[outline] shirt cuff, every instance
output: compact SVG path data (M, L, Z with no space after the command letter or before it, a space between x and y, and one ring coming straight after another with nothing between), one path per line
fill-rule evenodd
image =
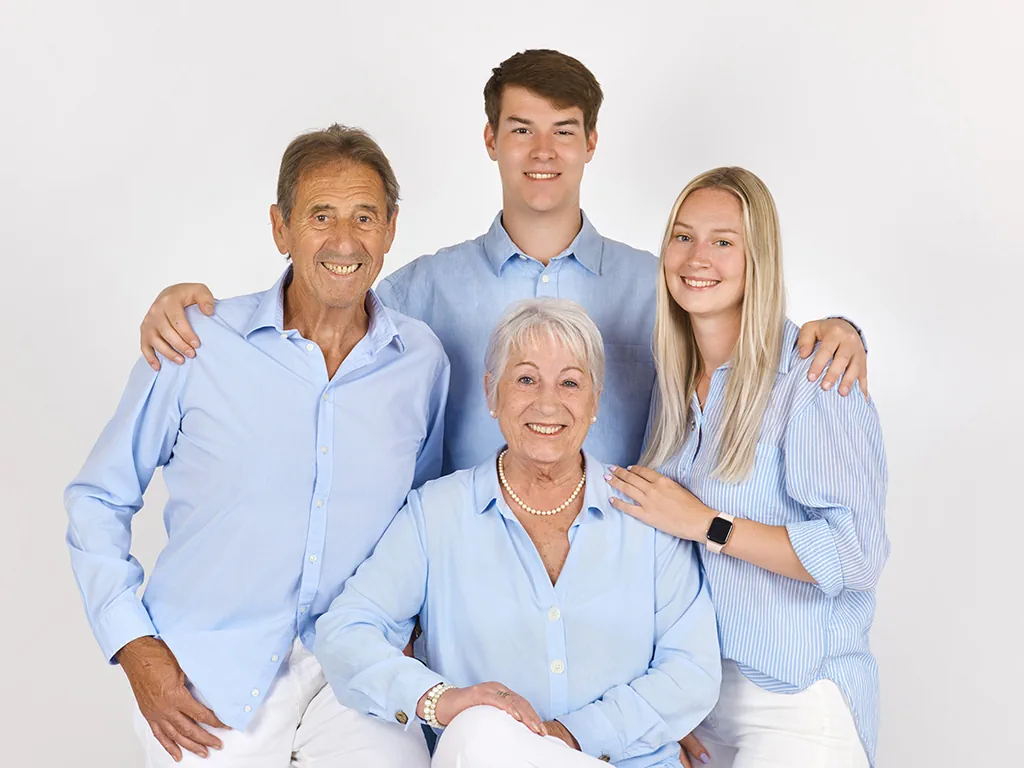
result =
M151 636L155 637L159 635L146 609L136 594L129 590L118 596L101 614L94 628L94 633L108 662L116 665L115 654L131 641L140 637Z
M867 353L868 347L865 335L861 327L848 318L843 316L830 316L825 319L839 319L848 323L856 330L865 349Z
M427 668L421 663L413 659L408 659L410 668L398 674L389 691L388 701L392 710L387 713L387 720L401 723L407 730L424 722L417 714L417 709L420 698L438 683L449 683L443 677ZM400 715L405 714L405 723Z
M593 757L608 757L613 764L623 756L623 747L614 724L605 716L594 703L570 713L554 718L570 731L579 744L582 752Z
M823 519L816 519L787 524L786 528L791 543L800 562L816 582L818 587L829 597L833 597L843 590L842 566L837 547L828 522Z

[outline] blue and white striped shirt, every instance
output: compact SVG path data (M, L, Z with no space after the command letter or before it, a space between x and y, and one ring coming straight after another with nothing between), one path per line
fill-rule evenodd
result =
M795 346L799 328L787 320L777 378L762 426L752 472L742 483L728 484L713 477L729 363L714 371L704 409L692 400L690 428L683 447L663 468L664 473L684 486L710 508L770 525L785 525L797 555L817 585L790 579L729 556L699 548L716 609L723 657L735 661L746 677L768 691L799 692L824 677L835 682L846 696L869 758L874 762L878 717L878 672L867 641L874 614L876 582L890 551L883 518L888 475L879 421L873 404L857 389L844 398L836 390L826 391L806 378L812 359L802 360Z

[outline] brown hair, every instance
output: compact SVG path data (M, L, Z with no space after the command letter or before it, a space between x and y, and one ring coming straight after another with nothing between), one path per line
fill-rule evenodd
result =
M592 73L578 60L560 52L546 49L533 49L514 54L492 70L492 75L484 87L485 112L492 129L497 130L500 117L503 90L508 86L520 86L546 99L559 110L578 106L583 112L585 134L589 135L596 127L598 112L603 100L603 94L600 85Z
M285 222L289 222L295 201L296 187L303 173L326 164L346 161L363 165L373 169L381 178L386 200L388 221L395 215L399 198L399 185L390 163L378 144L364 130L335 123L327 128L303 134L293 139L284 152L280 166L277 188L277 205Z

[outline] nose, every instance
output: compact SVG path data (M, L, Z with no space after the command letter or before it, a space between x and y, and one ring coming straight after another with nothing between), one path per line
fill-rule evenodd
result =
M557 393L557 387L553 384L541 386L539 389L538 395L534 404L535 408L539 413L546 414L554 414L560 408L560 402Z
M689 251L686 262L688 267L693 269L710 268L712 263L710 242L698 241Z
M554 145L550 136L544 133L538 133L534 140L531 154L532 158L541 161L548 161L555 158L555 154Z
M340 219L331 230L326 243L327 246L341 254L347 256L361 252L362 249L356 236L355 230L349 222Z

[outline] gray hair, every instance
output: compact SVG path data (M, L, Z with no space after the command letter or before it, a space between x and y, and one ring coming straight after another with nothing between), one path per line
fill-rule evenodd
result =
M485 356L485 369L488 376L486 397L489 403L494 404L498 385L514 349L521 349L545 335L570 350L585 369L589 371L595 389L598 393L602 390L605 367L604 345L599 329L583 307L571 300L551 298L535 298L518 301L511 305L491 333Z

